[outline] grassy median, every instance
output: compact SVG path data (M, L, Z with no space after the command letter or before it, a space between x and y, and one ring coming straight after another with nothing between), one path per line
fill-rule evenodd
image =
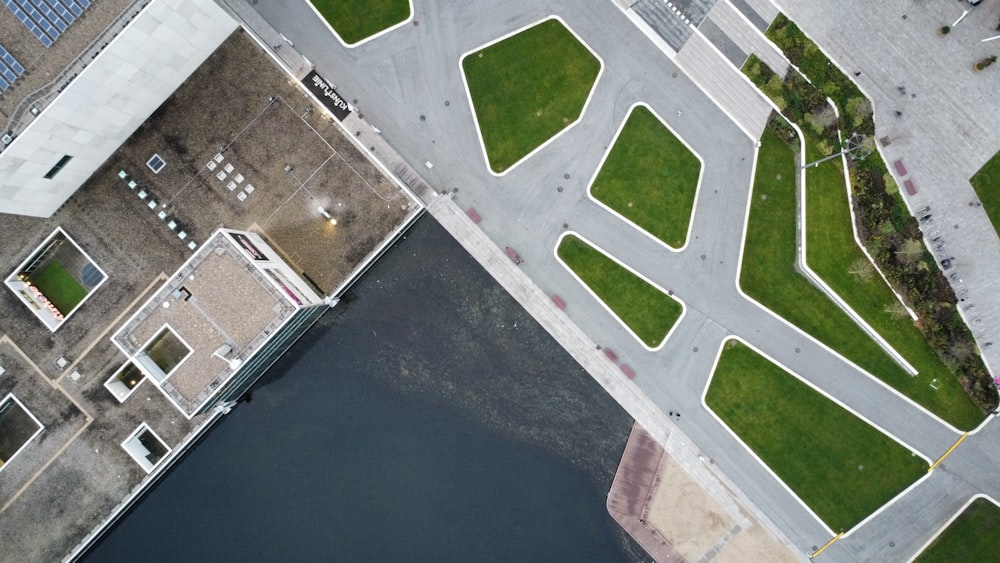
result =
M1000 535L996 534L1000 527L1000 507L984 497L974 501L915 559L913 563L949 563L959 561L992 561L1000 552Z
M461 62L491 169L495 172L503 172L580 117L583 108L600 70L600 61L557 19L548 19L515 35L466 56Z
M577 237L571 235L563 238L557 249L558 256L621 320L646 345L653 348L661 344L682 313L682 307L680 303Z
M900 366L835 304L794 270L796 251L796 162L792 152L770 127L762 138L747 236L740 284L746 293L776 313L826 344L870 373L958 428L965 430L973 428L982 420L982 413L969 398L958 380L944 364L897 302L889 288L867 260L853 239L849 206L841 165L837 158L806 170L807 204L806 208L807 264L917 369L920 375L914 378ZM814 147L820 142L807 135L808 161L819 159L823 154ZM915 259L923 258L922 246Z
M686 241L701 169L701 162L646 106L635 106L591 187L591 195L668 245L677 248L682 247Z
M905 318L906 312L877 280L868 292L845 279L848 274L857 279L877 273L865 265L850 240L848 226L847 201L836 202L843 220L836 221L815 205L807 212L832 228L833 237L811 236L819 224L815 219L806 224L810 238L809 264L921 373L915 381L872 372L961 429L969 429L997 406L998 396L990 375L978 352L974 338L959 313L957 297L931 255L925 251L920 227L905 205L883 159L876 151L866 158L853 161L850 167L851 203L857 211L858 228L864 245L892 285L902 293L919 318L916 326ZM799 124L805 133L810 160L836 151L839 144L837 133L857 133L875 139L871 103L854 84L794 23L780 13L765 33L808 79L794 69L779 77L752 54L743 68L748 77L781 108L784 117ZM832 176L818 171L819 177L809 179L810 187ZM958 398L959 389L967 396L971 407ZM839 111L835 113L827 99L833 99Z
M408 0L371 0L361 3L348 0L312 0L313 4L346 44L351 45L391 27L407 19L410 15L410 5Z
M926 462L884 434L747 347L735 341L729 341L723 351L706 396L706 403L831 529L838 531L850 529L927 472Z

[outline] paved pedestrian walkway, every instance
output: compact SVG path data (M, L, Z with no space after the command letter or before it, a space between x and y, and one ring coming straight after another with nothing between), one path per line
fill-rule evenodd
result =
M764 37L763 33L757 28L727 0L723 0L716 3L708 15L708 19L717 25L719 29L746 53L753 53L766 64L774 72L780 76L785 76L789 68L788 62L780 50Z
M740 72L700 33L694 33L674 60L698 85L702 90L707 95L734 120L749 138L757 140L763 132L772 108L764 98Z
M780 11L777 5L771 0L731 0L735 3L740 2L744 3L763 19L764 21L769 22L773 21Z
M323 74L336 82L382 132L359 126L357 138L382 158L384 149L368 141L384 141L431 186L430 210L494 275L660 443L683 445L695 460L704 455L704 469L723 476L776 524L802 552L830 540L827 530L700 403L720 344L734 333L929 458L935 458L955 442L958 433L737 292L736 282L757 139L771 109L745 78L696 31L675 56L660 36L636 34L636 21L611 2L581 4L573 0L554 0L544 6L517 0L503 3L475 0L466 3L428 2L415 5L417 26L401 28L353 50L331 43L328 32L305 7L258 4L268 21L295 41ZM492 176L484 164L473 117L458 70L462 53L552 13L558 14L602 57L605 67L590 106L577 124L503 177ZM600 159L633 103L649 103L706 162L687 249L674 253L593 203L586 192ZM553 256L557 239L567 230L576 230L685 302L688 312L661 351L650 354ZM970 481L980 479L963 462L963 449L981 443L970 438L944 467ZM745 15L748 8L763 19L769 5L761 0L738 0L732 4ZM602 351L609 346L636 376L632 381ZM515 265L500 249L514 247L524 262ZM561 311L550 299L558 292L567 306ZM480 223L476 224L466 212L474 207Z
M269 47L268 51L277 58L300 80L306 76L312 69L312 64L295 49L293 44L279 32L272 27L256 10L245 1L221 0L219 4L230 12L238 22L252 30L255 36Z
M630 7L643 21L651 27L653 31L669 45L674 52L679 51L690 37L692 33L692 27L686 17L666 4L663 0L638 0Z

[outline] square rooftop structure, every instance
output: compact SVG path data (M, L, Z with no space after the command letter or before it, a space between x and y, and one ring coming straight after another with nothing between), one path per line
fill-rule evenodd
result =
M5 284L52 333L59 329L68 319L108 278L104 271L92 260L62 228L57 227L6 279Z
M328 308L327 302L281 258L259 234L220 228L209 239L111 338L114 343L145 376L189 419L240 397Z
M0 399L0 471L43 430L43 426L33 414L12 394L8 394L5 398Z

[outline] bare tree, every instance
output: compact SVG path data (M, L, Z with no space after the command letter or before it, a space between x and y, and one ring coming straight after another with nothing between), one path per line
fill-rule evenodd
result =
M891 304L885 307L884 311L896 320L900 320L908 317L909 313L904 305L898 301L893 301Z
M907 264L911 264L922 257L925 251L924 243L918 239L908 238L903 243L900 250L896 251L896 255L902 259Z
M874 275L875 271L871 262L864 258L859 258L852 263L848 271L859 283L864 283L870 281Z

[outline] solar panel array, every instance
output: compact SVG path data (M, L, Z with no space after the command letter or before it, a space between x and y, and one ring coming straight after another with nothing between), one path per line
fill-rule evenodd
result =
M91 4L91 0L0 0L45 47L50 47L54 42Z
M25 68L0 44L0 93L8 89L19 76L24 73Z

